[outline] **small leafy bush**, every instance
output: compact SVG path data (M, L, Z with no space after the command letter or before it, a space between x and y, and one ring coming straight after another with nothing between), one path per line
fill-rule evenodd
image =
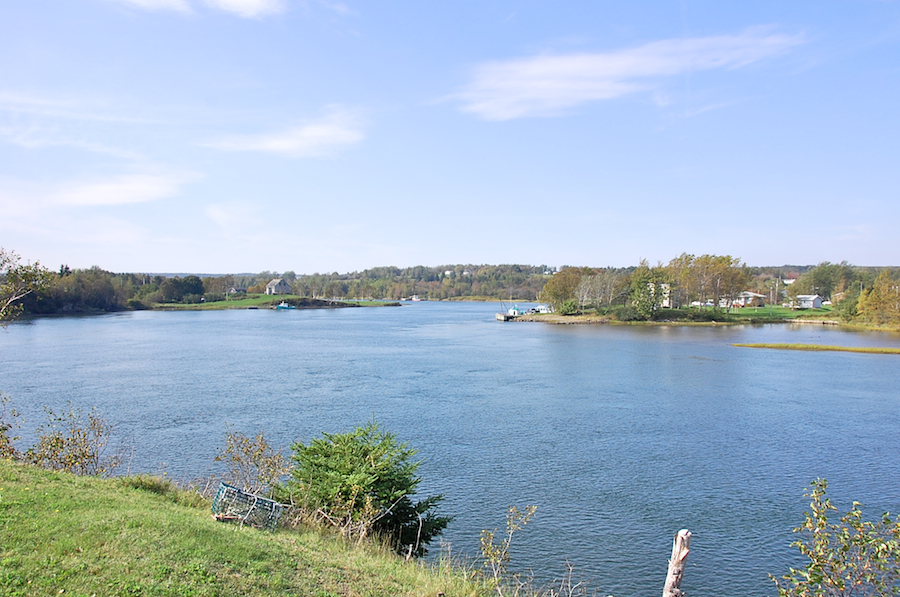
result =
M777 586L779 597L833 597L870 596L887 597L900 593L900 517L892 520L886 512L878 522L863 521L859 502L853 502L852 508L836 522L829 521L830 514L838 511L826 496L827 481L817 478L806 495L811 500L810 511L806 512L803 524L793 530L802 536L792 544L810 561L804 569L792 569L780 579L770 576Z
M80 410L70 405L68 412L56 415L50 408L45 408L48 421L37 429L38 442L26 451L25 458L28 462L47 469L64 471L80 475L104 475L119 465L119 457L105 455L111 429L107 421L92 410L85 419Z
M371 534L379 536L388 542L395 551L408 557L425 555L426 545L443 532L451 518L436 515L434 509L442 499L441 495L430 496L419 501L412 500L420 480L415 474L421 461L412 460L417 452L374 421L349 433L325 434L306 445L299 442L292 446L295 467L287 488L293 496L302 500L300 507L314 518L339 528L343 534L361 539Z
M11 435L12 431L18 427L17 417L19 413L14 409L8 407L10 400L6 394L0 393L0 458L11 459L17 459L22 456L12 443L20 438Z
M281 453L270 446L262 433L258 433L253 439L239 432L227 432L225 446L218 451L215 461L224 463L227 470L225 479L227 483L251 493L271 495L273 489L290 471L290 467Z

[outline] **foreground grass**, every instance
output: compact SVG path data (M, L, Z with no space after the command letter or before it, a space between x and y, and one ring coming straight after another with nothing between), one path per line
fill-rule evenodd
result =
M96 479L52 472L0 459L0 594L7 596L81 595L212 596L244 595L261 597L278 595L341 596L423 595L472 596L487 595L486 587L464 571L447 566L437 567L405 562L392 554L369 545L353 546L337 537L310 530L269 533L213 521L206 501L159 481L147 478Z
M876 347L849 347L828 345L776 343L736 343L731 345L738 347L761 348L788 350L823 351L835 351L878 354L900 354L900 348Z

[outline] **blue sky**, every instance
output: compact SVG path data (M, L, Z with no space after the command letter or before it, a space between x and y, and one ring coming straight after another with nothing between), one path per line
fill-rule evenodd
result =
M683 252L732 254L755 266L845 261L860 265L900 265L900 1L526 1L382 2L315 0L28 0L0 4L0 245L49 266L100 267L115 271L242 272L249 271L344 272L382 265L481 263L617 266L668 260Z

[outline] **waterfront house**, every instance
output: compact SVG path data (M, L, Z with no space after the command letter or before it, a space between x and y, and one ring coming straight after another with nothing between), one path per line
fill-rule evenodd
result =
M735 298L731 306L736 307L754 307L763 306L765 303L765 295L747 291L741 291Z
M801 309L818 308L822 308L822 297L816 294L817 295L797 295L796 300L796 306Z
M290 286L282 278L277 278L270 281L266 286L265 293L268 295L290 294Z

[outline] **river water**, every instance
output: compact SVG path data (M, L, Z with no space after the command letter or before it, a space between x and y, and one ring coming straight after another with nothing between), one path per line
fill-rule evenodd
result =
M495 304L422 302L401 307L324 310L244 310L209 312L133 312L100 316L41 319L14 323L0 337L0 386L24 414L23 442L43 419L43 405L63 411L69 402L85 409L94 407L113 424L117 444L128 451L127 468L190 479L217 473L212 461L229 426L250 435L262 429L273 444L284 446L328 432L346 431L375 418L420 451L423 494L444 493L441 513L456 516L444 536L454 555L477 556L481 529L503 528L507 505L537 505L536 518L514 538L511 567L545 582L562 574L566 562L603 595L634 597L661 593L672 537L682 527L694 532L683 588L691 595L775 595L768 573L780 575L801 562L789 543L806 505L802 492L814 477L828 478L830 496L841 508L858 499L869 517L900 508L900 356L763 350L732 347L734 342L786 342L900 347L900 335L843 331L826 326L566 326L494 322Z

